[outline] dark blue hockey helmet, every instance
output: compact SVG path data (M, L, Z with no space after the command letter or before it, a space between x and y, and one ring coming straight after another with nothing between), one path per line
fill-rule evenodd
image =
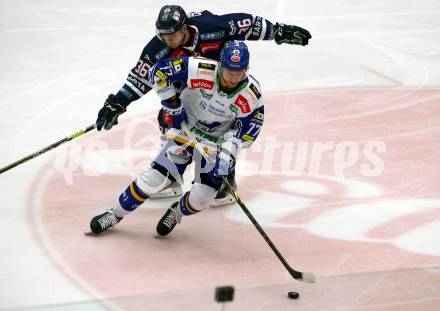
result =
M156 23L156 31L159 36L165 34L171 34L178 31L182 28L186 21L186 14L182 7L175 5L164 5L161 9L157 18Z
M220 54L220 63L221 67L230 70L236 70L234 71L243 70L247 70L249 65L250 54L247 45L242 41L233 40L235 41L228 41L224 46Z

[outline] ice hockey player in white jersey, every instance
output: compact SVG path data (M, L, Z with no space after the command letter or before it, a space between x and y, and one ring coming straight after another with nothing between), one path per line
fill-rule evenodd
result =
M90 232L98 234L119 223L125 215L133 211L148 199L150 195L160 191L181 176L191 162L195 162L195 178L190 191L182 195L179 201L173 204L159 221L156 230L159 236L165 236L170 233L183 217L198 213L208 208L215 197L222 184L221 176L226 176L235 170L236 159L241 149L250 146L259 135L264 119L264 108L259 83L248 73L249 59L249 50L243 41L231 41L226 43L221 52L219 63L208 59L193 57L180 57L159 61L150 72L149 78L161 100L162 106L167 114L166 122L171 126L167 136L172 137L162 148L150 167L134 180L120 196L114 207L92 219L90 225ZM180 129L184 121L200 143L204 144L215 161L215 165L209 165L190 143L188 138ZM181 93L177 92L175 85L181 86L185 86Z

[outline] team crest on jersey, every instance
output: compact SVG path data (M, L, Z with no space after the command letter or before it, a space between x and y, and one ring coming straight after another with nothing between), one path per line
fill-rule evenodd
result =
M234 105L238 106L242 113L249 113L251 110L248 101L241 95L239 95L236 100L235 99Z
M199 88L212 90L214 86L214 82L209 80L201 79L191 79L191 87L196 89Z

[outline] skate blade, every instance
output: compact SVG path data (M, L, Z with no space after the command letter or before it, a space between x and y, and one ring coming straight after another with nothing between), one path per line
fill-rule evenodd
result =
M166 192L160 192L153 194L149 196L149 199L153 199L153 200L157 199L172 198L181 196L183 193L182 191L178 191L172 190L174 191Z
M154 238L159 239L165 239L169 236L163 236L159 234L156 232L154 232L153 235Z
M96 234L92 232L90 228L89 228L84 231L84 235L89 236L96 236Z
M221 199L215 199L213 203L211 205L210 203L210 207L220 207L234 204L236 201L232 196L228 196L228 197Z

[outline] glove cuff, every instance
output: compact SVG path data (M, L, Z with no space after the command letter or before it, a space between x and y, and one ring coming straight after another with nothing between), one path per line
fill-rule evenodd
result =
M232 161L236 161L235 160L240 150L239 146L236 142L232 141L226 141L222 143L221 149L219 155L220 158L228 162Z
M174 109L173 108L169 108L165 107L162 109L167 113L171 115L179 115L183 113L181 112L185 111L183 109L183 107L179 107Z

